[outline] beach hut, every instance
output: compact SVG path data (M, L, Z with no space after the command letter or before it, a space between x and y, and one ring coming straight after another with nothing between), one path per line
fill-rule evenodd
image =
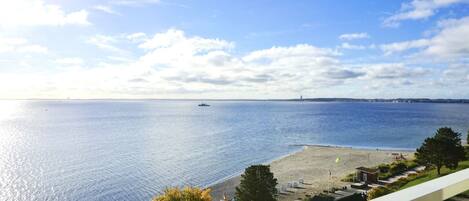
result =
M363 182L369 184L373 183L377 183L378 179L378 175L379 173L378 169L362 167L360 167L356 168L357 172L356 173L356 177L358 181L359 182Z

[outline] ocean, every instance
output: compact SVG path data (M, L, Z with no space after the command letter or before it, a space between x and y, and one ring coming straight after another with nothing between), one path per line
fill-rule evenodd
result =
M463 134L464 140L469 126L469 104L405 103L369 103L266 101L206 101L211 107L198 107L199 101L155 100L113 100L15 101L0 101L0 200L81 200L86 201L103 200L148 200L168 187L188 185L205 187L240 173L251 164L264 163L299 150L302 144L314 144L348 146L368 148L415 149L425 138L434 134L437 128L447 126Z

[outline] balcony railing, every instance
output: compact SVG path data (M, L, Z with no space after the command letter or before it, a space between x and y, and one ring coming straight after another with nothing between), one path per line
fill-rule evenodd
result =
M469 168L457 172L427 182L392 193L372 200L374 201L441 201L452 197L465 191L469 190Z

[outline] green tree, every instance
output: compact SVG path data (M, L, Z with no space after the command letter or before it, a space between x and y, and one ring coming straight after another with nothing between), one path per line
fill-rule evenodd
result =
M468 130L466 138L466 145L469 145L469 130Z
M277 184L277 180L274 176L272 172L270 172L270 166L262 165L254 165L245 169L245 173L241 175L241 180L240 184L236 189L235 199L238 201L272 201L276 200L277 189L275 188Z
M440 174L441 167L445 166L451 169L457 168L459 161L464 160L465 156L464 148L461 143L460 133L455 133L452 129L447 127L443 127L438 129L436 133L433 137L426 138L421 147L417 149L416 157L419 163L427 165L434 165L437 169L438 176Z

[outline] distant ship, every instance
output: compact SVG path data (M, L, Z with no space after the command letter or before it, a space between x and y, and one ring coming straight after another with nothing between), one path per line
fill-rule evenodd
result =
M205 107L210 106L210 105L203 103L202 103L197 106Z

